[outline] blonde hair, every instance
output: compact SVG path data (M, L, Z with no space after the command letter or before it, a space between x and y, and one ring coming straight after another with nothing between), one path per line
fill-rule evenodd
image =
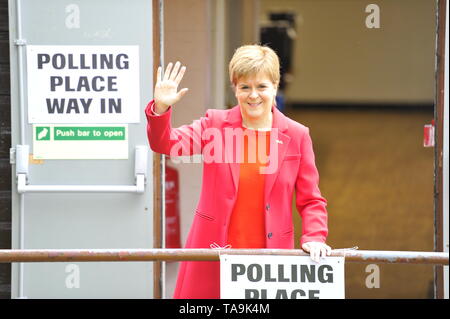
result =
M280 64L278 55L269 47L260 45L245 45L237 48L229 64L229 74L231 83L235 86L239 78L253 76L261 72L266 74L277 87L280 80Z

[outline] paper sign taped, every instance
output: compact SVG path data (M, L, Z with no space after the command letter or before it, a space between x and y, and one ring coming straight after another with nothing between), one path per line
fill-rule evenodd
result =
M49 46L29 45L27 52L28 123L138 123L140 118L139 46L75 46L65 45Z

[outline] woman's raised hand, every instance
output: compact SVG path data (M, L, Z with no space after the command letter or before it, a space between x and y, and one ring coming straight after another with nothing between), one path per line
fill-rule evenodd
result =
M161 114L165 112L169 107L179 101L185 94L188 90L186 87L177 92L179 83L180 83L184 75L186 69L185 65L181 67L181 62L176 62L174 66L171 62L167 66L163 76L161 65L157 71L157 80L154 91L155 109L156 113Z

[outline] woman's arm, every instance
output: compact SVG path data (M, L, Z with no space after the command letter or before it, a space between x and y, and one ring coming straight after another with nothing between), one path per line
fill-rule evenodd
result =
M155 106L155 102L153 99L147 106L145 111L147 119L147 134L150 146L153 151L163 154L175 157L178 156L189 156L201 153L205 143L205 140L201 137L205 131L210 125L210 110L207 111L206 116L194 121L192 124L183 126L176 128L172 128L171 123L171 116L173 108L169 107L166 112L165 112L160 115L154 113Z
M312 260L319 261L320 256L330 255L331 249L325 242L328 234L326 200L321 194L319 188L319 174L315 162L315 157L311 138L308 129L302 138L301 145L301 154L302 154L298 176L296 183L296 205L299 213L302 219L302 232L301 243L302 249L310 253Z
M147 133L151 149L156 152L172 156L189 156L195 154L200 154L203 147L202 133L209 125L209 113L200 119L195 121L190 125L184 125L178 128L172 128L171 121L172 106L180 100L188 90L187 88L181 90L177 92L179 83L182 79L186 69L183 65L180 70L181 65L178 61L172 71L172 63L169 63L163 77L161 67L158 68L157 79L154 92L154 99L147 106L145 112L148 121L147 128Z

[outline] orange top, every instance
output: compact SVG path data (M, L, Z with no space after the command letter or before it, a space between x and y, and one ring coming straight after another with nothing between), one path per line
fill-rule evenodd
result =
M269 155L270 137L270 131L259 131L244 129L243 158L240 164L240 170L237 197L232 213L228 233L228 243L234 248L266 248L264 202L264 190L265 174L260 174L260 168L267 165L267 156ZM265 150L260 148L265 146ZM259 156L259 149L261 153Z

